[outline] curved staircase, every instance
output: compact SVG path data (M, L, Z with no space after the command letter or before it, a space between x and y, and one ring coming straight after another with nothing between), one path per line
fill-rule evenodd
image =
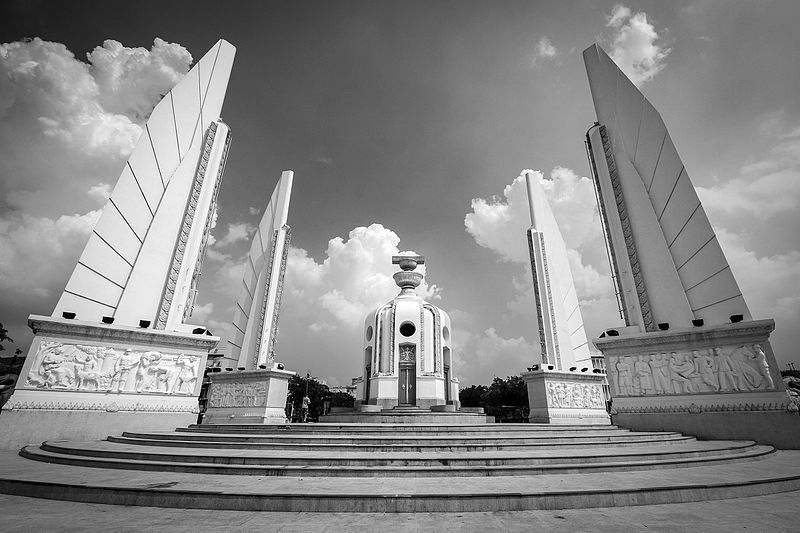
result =
M635 432L613 426L560 426L529 424L362 424L328 423L279 426L245 425L195 425L169 432L127 432L103 441L51 441L21 449L20 454L0 466L0 492L75 501L170 507L285 511L370 512L480 511L596 507L680 502L750 496L800 489L800 451L780 451L748 441L702 441L674 432Z

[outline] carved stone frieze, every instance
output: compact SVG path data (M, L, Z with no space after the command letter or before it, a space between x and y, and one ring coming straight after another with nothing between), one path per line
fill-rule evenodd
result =
M260 407L265 405L267 392L267 381L255 381L247 383L236 382L226 383L212 383L209 392L208 402L210 407L220 408L223 407Z
M604 409L605 405L604 396L600 384L584 383L558 382L550 381L547 384L547 399L548 407L553 408L599 409Z
M193 395L199 374L200 357L195 355L178 354L159 351L141 351L103 346L64 343L56 341L43 341L40 345L25 380L24 388L37 389L70 390L92 392L117 392L156 393L173 395Z
M674 395L700 393L739 392L777 390L770 369L767 357L760 344L745 344L737 346L716 346L708 348L653 353L640 355L607 355L609 377L616 389L616 396L633 396Z

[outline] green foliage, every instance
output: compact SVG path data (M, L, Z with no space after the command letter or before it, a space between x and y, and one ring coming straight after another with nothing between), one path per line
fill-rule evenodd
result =
M482 395L486 393L489 390L487 386L483 385L472 385L459 391L459 398L462 407L485 407L481 402Z
M310 400L308 420L316 420L323 412L324 406L323 402L325 398L331 396L328 386L319 382L315 377L310 376L307 378L304 376L295 375L290 379L288 387L289 396L288 401L292 403L294 407L294 417L297 418L300 412L303 396L307 394Z
M522 422L527 420L529 409L527 387L523 379L519 376L509 376L505 380L495 376L492 383L489 387L482 385L473 385L460 390L459 397L462 407L483 407L487 415L494 416L501 421L509 421Z
M15 342L8 335L8 330L4 328L3 324L1 322L0 325L0 351L4 351L6 349L5 348L2 344L3 342L7 342L11 343Z
M334 392L331 396L331 407L354 407L355 398L349 394L344 392Z

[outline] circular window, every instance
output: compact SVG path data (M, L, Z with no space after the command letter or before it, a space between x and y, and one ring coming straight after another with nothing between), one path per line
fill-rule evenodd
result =
M367 341L371 341L373 334L373 327L371 326L369 326L366 331L366 339Z
M408 337L412 336L416 332L416 328L413 323L409 322L404 322L399 326L399 331L403 336Z
M443 337L445 341L449 342L450 338L450 334L449 330L447 326L444 326L443 331Z

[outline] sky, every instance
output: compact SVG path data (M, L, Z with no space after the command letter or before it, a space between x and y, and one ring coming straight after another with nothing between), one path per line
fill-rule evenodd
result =
M457 375L465 386L520 373L538 358L538 338L524 231L530 226L521 171L537 171L564 234L589 338L619 323L583 141L595 117L580 51L597 41L660 110L755 318L775 318L772 345L781 368L798 359L800 340L800 88L798 2L691 1L683 2L522 1L160 2L55 2L5 1L0 32L0 138L0 321L24 350L33 338L25 323L29 313L50 315L151 108L220 37L238 47L222 117L232 130L233 141L220 194L217 223L204 265L198 305L191 320L227 337L249 240L282 170L295 170L289 222L293 232L275 352L288 369L316 376L331 385L346 384L359 373L363 320L368 311L396 295L390 256L404 250L426 255L424 297L452 315Z

